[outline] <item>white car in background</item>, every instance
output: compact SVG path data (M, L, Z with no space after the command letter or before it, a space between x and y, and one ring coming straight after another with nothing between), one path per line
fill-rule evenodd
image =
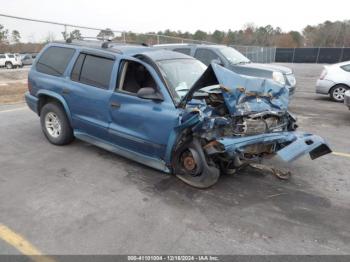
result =
M4 54L0 54L0 67L5 67L8 69L16 68L18 67L22 67L23 65L20 56L15 54L6 53Z
M343 102L344 98L345 92L350 89L350 61L345 61L347 62L343 62L327 66L325 66L316 84L316 93L321 94L330 95L331 99L337 102Z

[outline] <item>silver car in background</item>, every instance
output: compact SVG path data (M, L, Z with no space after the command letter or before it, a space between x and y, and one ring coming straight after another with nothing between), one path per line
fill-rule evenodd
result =
M325 66L316 84L316 93L321 94L330 95L331 99L337 102L343 102L344 98L345 92L350 89L350 61L345 61L347 62L343 62L327 66Z

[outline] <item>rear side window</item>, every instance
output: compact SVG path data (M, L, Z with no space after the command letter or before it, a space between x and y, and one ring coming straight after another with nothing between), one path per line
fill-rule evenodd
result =
M2 59L6 58L5 55L0 54L0 59Z
M189 48L177 48L173 50L173 51L182 53L188 55L192 54L191 53L191 49Z
M71 75L71 79L74 81L79 81L80 77L81 68L85 58L85 54L80 54L77 59L73 68Z
M104 89L108 89L112 72L113 64L114 64L114 60L102 57L92 55L84 54L80 54L76 62L72 71L71 78L72 80Z
M206 49L201 49L201 48L196 50L195 55L194 57L202 62L206 65L208 66L212 61L213 60L220 59L218 55L214 52L212 50Z
M348 72L350 72L350 64L342 66L341 67L342 69Z
M14 58L14 55L8 55L9 58Z
M75 50L70 48L58 47L50 47L44 51L37 63L36 66L37 71L47 74L55 76L62 76L67 66L73 55Z

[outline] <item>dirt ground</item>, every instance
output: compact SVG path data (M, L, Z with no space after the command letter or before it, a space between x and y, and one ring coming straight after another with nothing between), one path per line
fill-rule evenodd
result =
M23 102L24 100L24 94L27 90L27 84L21 83L15 83L5 86L0 86L0 104L9 104Z
M29 67L25 67L20 69L9 69L11 70L0 68L0 104L8 104L19 103L24 101L24 94L27 90L27 78Z

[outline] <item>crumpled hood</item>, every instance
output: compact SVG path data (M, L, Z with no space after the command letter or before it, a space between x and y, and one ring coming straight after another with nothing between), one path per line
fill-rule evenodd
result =
M184 107L192 99L195 92L205 87L219 84L227 107L231 115L243 115L251 113L261 112L270 110L275 111L285 111L288 109L289 99L289 92L286 87L278 84L274 81L267 79L242 76L235 73L215 63L212 63L195 83L184 97L180 103L180 105Z

